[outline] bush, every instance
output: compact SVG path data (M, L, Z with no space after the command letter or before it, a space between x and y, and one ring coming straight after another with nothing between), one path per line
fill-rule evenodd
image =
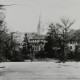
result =
M22 53L19 51L15 51L17 50L13 51L13 53L11 57L11 61L24 61Z

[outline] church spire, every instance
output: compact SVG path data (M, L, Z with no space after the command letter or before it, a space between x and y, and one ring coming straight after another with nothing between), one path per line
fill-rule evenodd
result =
M39 21L37 29L37 33L40 35L41 23L41 14L39 17Z

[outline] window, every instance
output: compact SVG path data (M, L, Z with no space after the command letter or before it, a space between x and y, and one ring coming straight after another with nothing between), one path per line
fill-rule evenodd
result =
M72 41L70 41L70 44L72 44Z
M70 46L70 49L72 49L72 46Z

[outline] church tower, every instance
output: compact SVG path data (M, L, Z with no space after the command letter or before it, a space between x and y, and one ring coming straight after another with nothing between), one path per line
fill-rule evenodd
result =
M37 27L37 31L38 35L42 34L40 33L41 25L41 14L39 17L39 22Z

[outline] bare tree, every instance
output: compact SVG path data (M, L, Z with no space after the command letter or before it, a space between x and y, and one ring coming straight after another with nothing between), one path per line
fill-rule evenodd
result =
M70 39L69 34L70 28L74 23L74 21L70 22L70 20L68 19L61 19L61 23L56 23L56 24L58 31L59 36L60 34L60 39L62 44L62 48L63 52L62 52L64 60L66 57L65 58L66 54L67 56L68 46L67 44L68 44Z
M48 36L47 36L47 39L48 40L47 43L49 43L50 42L51 44L50 45L51 45L50 47L52 47L52 50L54 48L58 49L58 48L61 49L61 57L62 57L62 60L65 60L66 57L65 57L67 53L68 45L67 45L69 42L70 39L69 39L69 31L70 31L70 28L74 24L74 21L71 22L69 19L60 19L61 23L56 23L56 24L53 24L53 23L49 25L49 31L48 31ZM52 42L52 43L51 42ZM47 46L48 47L48 46ZM49 48L48 48L49 49Z

